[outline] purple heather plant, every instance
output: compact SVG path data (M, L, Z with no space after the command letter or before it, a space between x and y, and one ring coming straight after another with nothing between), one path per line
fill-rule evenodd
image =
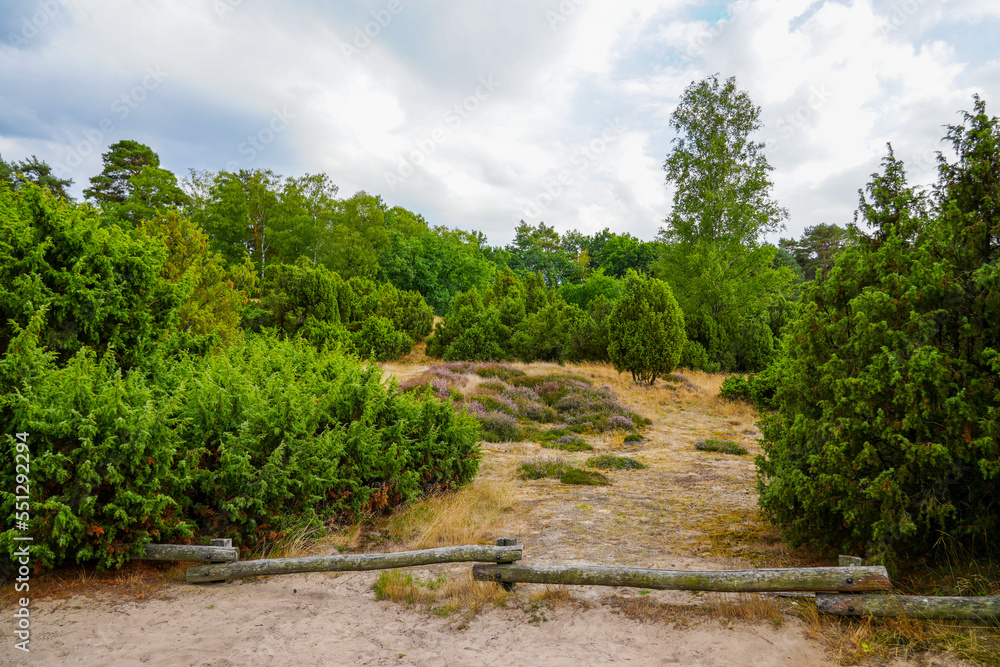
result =
M620 415L613 415L607 419L606 426L608 430L634 430L635 426L633 422L630 418Z

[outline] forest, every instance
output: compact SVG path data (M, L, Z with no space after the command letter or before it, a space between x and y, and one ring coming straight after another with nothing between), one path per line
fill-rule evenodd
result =
M946 125L936 184L913 186L891 146L860 194L855 219L808 226L799 238L780 238L789 213L775 201L758 108L732 78L709 77L689 85L669 121L678 135L662 166L674 200L656 237L643 240L607 229L591 234L521 220L509 245L492 246L481 231L447 228L365 191L344 197L328 174L280 175L266 169L175 174L162 167L155 149L130 139L111 144L78 202L48 164L34 157L0 160L0 433L5 459L12 462L26 432L31 476L0 467L0 552L14 554L18 520L30 525L32 558L48 569L72 562L119 568L142 544L227 536L246 548L274 541L296 527L338 525L473 481L480 462L481 416L432 391L404 391L375 365L409 355L416 345L446 362L600 362L648 387L680 367L727 374L723 396L754 403L762 415L757 487L761 512L788 540L893 563L937 558L957 544L970 553L997 551L1000 460L1000 123L977 95L959 125ZM20 510L14 488L30 479L31 516Z

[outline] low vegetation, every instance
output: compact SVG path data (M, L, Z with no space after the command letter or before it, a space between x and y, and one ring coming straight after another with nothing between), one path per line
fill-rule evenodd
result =
M705 440L700 440L695 443L695 448L703 451L720 452L728 454L740 455L744 455L748 454L748 450L740 444L729 440L707 439Z

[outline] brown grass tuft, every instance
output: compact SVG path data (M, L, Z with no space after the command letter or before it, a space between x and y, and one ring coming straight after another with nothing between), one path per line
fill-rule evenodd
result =
M497 535L500 527L513 506L514 490L506 483L479 478L471 484L457 491L434 496L417 502L396 512L388 521L386 528L390 539L411 549L421 549L468 544L475 544L493 540Z

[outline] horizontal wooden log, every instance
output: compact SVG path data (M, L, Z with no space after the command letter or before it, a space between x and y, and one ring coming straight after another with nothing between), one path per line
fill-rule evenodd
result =
M216 565L194 566L186 571L186 581L190 583L203 583L265 575L333 571L356 571L394 568L454 562L485 561L491 562L520 560L523 549L522 545L512 546L468 545L414 551L378 554L355 554L256 560Z
M478 564L473 566L474 579L511 583L619 586L656 589L691 590L722 592L829 591L863 591L884 590L891 587L886 569L882 566L842 568L838 567L705 571L662 570L618 567L571 566L488 565Z
M206 561L215 563L234 562L239 559L239 548L229 547L165 544L146 544L142 554L131 557L135 560L197 561Z
M817 608L820 613L849 616L903 616L911 618L934 619L980 620L1000 617L1000 596L959 597L939 596L871 595L837 595L817 594L816 599Z

